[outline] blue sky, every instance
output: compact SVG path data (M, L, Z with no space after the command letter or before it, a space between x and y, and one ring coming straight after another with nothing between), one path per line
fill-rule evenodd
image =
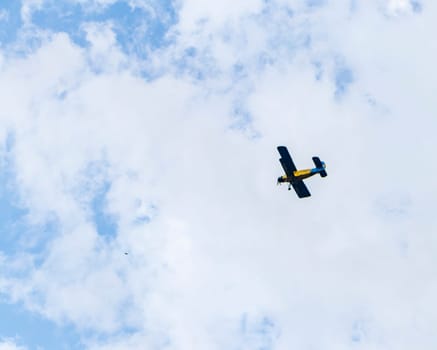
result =
M435 146L434 64L437 57L432 29L437 8L431 1L385 0L335 2L280 0L250 2L225 0L221 2L132 0L128 1L5 1L0 6L0 175L0 349L81 349L100 350L137 349L340 349L435 348L437 339L429 325L435 324L435 255L435 166L430 160ZM299 167L311 166L311 156L318 155L328 164L328 178L307 180L313 197L302 202L274 182L282 172L275 146L287 145Z
M165 35L172 24L176 23L176 14L171 1L163 1L157 3L149 9L144 9L140 7L131 7L127 1L117 1L105 6L99 7L95 10L74 2L52 2L47 2L44 7L34 12L32 18L33 23L40 28L47 29L51 31L58 31L67 32L78 45L86 45L85 34L83 30L82 25L87 22L111 22L117 37L117 41L126 52L144 57L147 53L147 50L164 46L166 43Z
M2 316L0 322L2 338L8 338L17 339L18 345L26 345L33 349L41 348L48 349L81 349L83 346L77 333L72 327L61 327L34 313L31 313L22 306L15 304L10 304L3 302L0 307Z
M22 22L20 14L20 8L21 10L20 2L11 0L2 2L1 10L2 16L0 16L2 24L0 32L0 36L2 45L12 42L17 38L17 33L22 25Z

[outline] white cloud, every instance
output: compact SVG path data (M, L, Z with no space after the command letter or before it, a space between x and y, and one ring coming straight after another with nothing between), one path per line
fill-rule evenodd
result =
M41 9L44 4L44 0L25 0L22 2L21 9L21 17L25 25L27 25L31 24L32 20L32 13L37 10Z
M213 27L218 26L220 27L232 21L236 21L238 22L245 17L258 14L262 10L263 4L261 0L253 1L243 0L238 2L227 0L219 2L209 2L209 3L199 0L186 0L181 2L180 21L179 23L181 30L190 32L196 30L196 27L203 21L209 22Z
M27 306L58 322L72 322L79 329L106 335L101 342L85 339L90 349L140 349L166 344L171 349L221 349L235 346L255 348L270 340L274 349L307 348L348 349L355 345L363 349L410 348L433 349L437 342L430 325L436 324L434 219L435 165L430 159L435 148L432 87L436 81L433 68L436 53L428 27L412 16L400 21L387 21L373 5L350 13L347 6L336 12L329 6L295 13L288 24L283 8L273 7L272 17L280 19L277 26L259 13L262 8L242 3L232 9L202 5L190 14L196 3L188 2L182 8L179 32L171 48L151 53L150 62L160 61L161 77L148 81L137 76L130 59L120 52L110 26L89 26L90 49L75 47L65 35L55 35L30 57L4 61L0 79L0 93L6 100L0 116L3 127L15 133L14 162L19 188L35 222L55 213L61 225L58 234L45 248L40 264L31 259L11 267L15 257L6 257L1 267L22 274L23 278L0 279L0 287L16 301L23 300ZM300 201L284 188L275 187L275 179L281 172L275 147L279 144L288 144L299 167L311 166L310 156L317 154L328 163L328 178L307 180L314 198ZM119 219L118 237L109 243L99 237L91 221L89 204L92 191L102 180L111 183L107 198L107 210ZM218 72L201 81L180 74L181 68L172 66L180 53L190 45L211 56L211 69ZM342 101L335 98L334 65L340 56L357 77ZM237 101L251 117L250 127L262 136L253 140L238 129L229 129L234 122L233 110ZM399 220L385 220L379 208L396 205L400 198L408 198L409 203ZM255 334L264 317L273 323L269 339ZM90 179L86 171L92 161L107 164L101 174ZM139 225L136 219L149 206L156 208L152 222ZM274 60L260 68L254 58L267 51ZM237 79L231 75L234 62L245 64L245 74ZM310 44L293 47L294 39L309 35ZM432 13L423 12L419 20L432 26ZM206 56L200 56L188 64L202 65ZM379 109L368 103L369 97L387 108ZM203 17L215 25L197 25ZM319 62L320 76L318 81L314 62ZM139 330L130 335L123 332L126 328ZM226 37L223 23L231 23Z
M1 339L0 342L0 350L25 350L25 348L17 345L13 340L7 339Z
M9 18L9 12L3 9L4 10L0 10L0 22L7 22Z
M124 65L128 64L117 46L116 36L111 27L111 23L88 23L83 26L86 33L86 38L90 45L89 59L91 64L94 69L100 72L103 70L108 71L116 71Z
M412 11L412 5L410 0L388 0L387 3L387 10L389 14L394 15L395 15Z

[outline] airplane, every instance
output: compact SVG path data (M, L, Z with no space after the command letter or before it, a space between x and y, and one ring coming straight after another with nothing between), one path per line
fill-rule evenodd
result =
M288 190L290 190L292 186L296 193L299 198L303 198L311 196L310 192L302 180L317 174L318 174L322 177L326 177L327 173L325 169L327 165L318 158L320 157L311 157L316 167L311 169L297 170L289 153L285 146L278 146L277 148L281 156L279 160L286 174L287 175L280 176L277 180L277 185L288 181L289 185Z

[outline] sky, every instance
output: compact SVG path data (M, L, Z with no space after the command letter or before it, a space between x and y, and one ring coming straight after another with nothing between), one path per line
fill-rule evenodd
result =
M0 350L86 349L91 350L290 350L386 350L435 349L437 345L437 247L436 127L437 2L430 0L79 0L1 0L0 13ZM312 177L305 182L313 196L302 200L275 181L282 173L276 146L287 145L298 168L309 168L315 155L327 163L328 178Z

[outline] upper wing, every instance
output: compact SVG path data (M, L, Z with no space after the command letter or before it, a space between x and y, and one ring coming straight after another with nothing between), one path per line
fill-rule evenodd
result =
M302 198L311 196L311 195L308 189L304 183L303 181L297 181L299 182L292 183L292 185L295 191L299 198Z
M280 161L281 164L284 169L284 170L288 177L294 177L293 173L297 170L289 153L286 147L284 146L278 146L277 148L281 156Z

